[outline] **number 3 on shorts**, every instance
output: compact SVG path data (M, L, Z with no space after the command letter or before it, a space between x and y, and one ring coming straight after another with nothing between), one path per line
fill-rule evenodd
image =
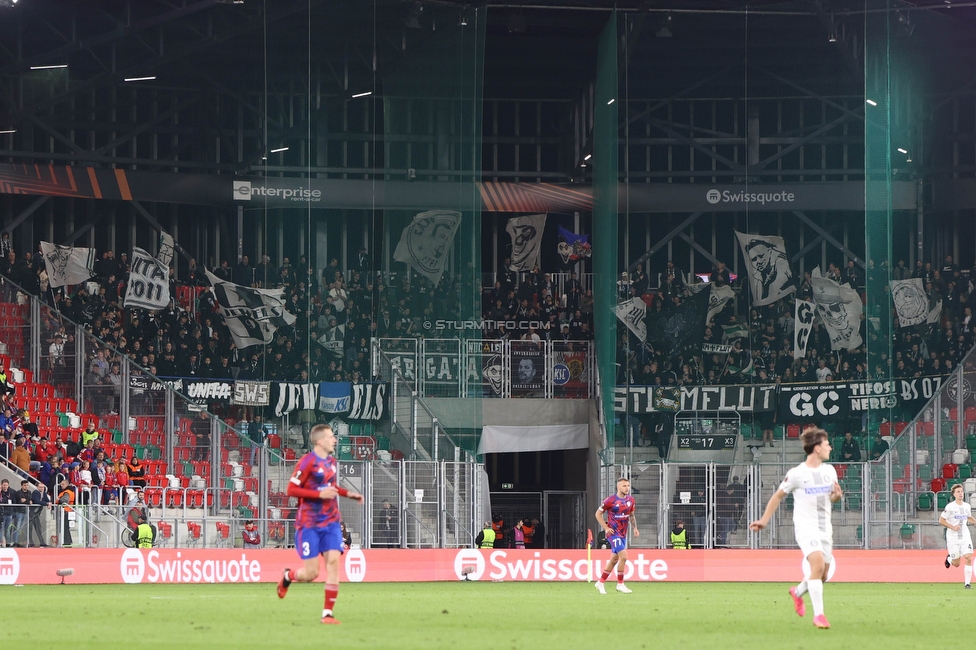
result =
M310 553L310 547L308 542L304 542L302 545L302 553L303 557L308 557Z

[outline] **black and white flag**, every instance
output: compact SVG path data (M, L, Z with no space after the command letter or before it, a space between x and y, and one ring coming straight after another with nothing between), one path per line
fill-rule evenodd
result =
M271 402L275 404L275 415L278 417L296 410L313 410L317 408L319 395L319 384L286 383L273 383Z
M40 246L51 287L60 287L79 284L86 281L94 275L95 248L87 248L63 246L41 241Z
M816 304L798 299L795 302L795 321L793 355L794 359L800 359L806 356L807 347L814 320Z
M895 280L890 282L892 300L898 316L900 326L905 327L917 325L926 322L929 311L929 301L923 286L922 278L912 278L903 280Z
M158 253L157 258L164 266L169 267L174 256L175 246L174 238L169 234L161 230L158 245Z
M352 400L349 412L345 417L350 420L382 420L386 412L386 392L387 384L383 382L372 382L352 385Z
M543 233L546 223L547 214L536 214L509 218L507 224L506 231L512 238L512 249L509 269L513 271L530 271L539 263Z
M461 221L461 212L442 210L434 210L417 214L412 221L403 231L393 256L396 261L404 263L418 273L428 278L434 285L438 285L444 272L454 242L454 238Z
M137 247L133 247L129 279L126 289L123 308L139 308L149 310L159 310L166 307L170 299L169 291L168 266L153 257L146 251Z
M830 337L832 350L848 349L853 350L861 345L860 325L863 309L859 294L847 284L842 285L830 279L813 276L811 280L813 291L813 300L816 306L816 314L822 321Z
M211 284L224 321L230 331L235 344L240 349L270 343L277 328L293 324L297 317L284 309L283 289L258 289L243 286L221 280L207 270L206 275Z
M647 338L646 334L645 321L646 304L640 297L636 297L628 301L618 304L615 309L617 318L621 320L636 337L643 343Z
M709 309L707 317L707 321L711 323L715 317L724 309L728 302L734 298L734 291L729 285L717 286L713 283L709 283L711 287L709 299Z
M645 316L645 325L647 336L647 341L654 344L656 349L664 353L666 357L676 356L684 352L688 352L693 355L700 355L705 332L707 315L709 310L709 292L702 291L688 298L676 307L670 307L657 312L648 310Z
M770 304L788 295L796 290L783 238L775 236L755 235L735 232L743 254L754 306L762 306Z
M317 339L318 344L325 348L330 354L339 359L343 358L344 352L345 324L332 327L323 332Z

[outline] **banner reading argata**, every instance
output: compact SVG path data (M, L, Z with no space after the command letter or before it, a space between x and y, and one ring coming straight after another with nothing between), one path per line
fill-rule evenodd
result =
M30 549L0 548L0 585L58 583L57 570L70 565L76 572L66 580L73 584L277 583L284 568L296 564L294 549L241 550L236 549ZM419 582L460 580L464 567L472 567L471 580L579 582L598 575L611 553L606 550L595 551L589 563L581 550L442 549L422 550L349 550L339 564L342 582ZM786 582L797 579L802 564L797 550L754 551L750 550L673 550L631 549L626 576L627 582ZM834 550L837 572L831 582L957 582L958 574L943 570L944 550Z

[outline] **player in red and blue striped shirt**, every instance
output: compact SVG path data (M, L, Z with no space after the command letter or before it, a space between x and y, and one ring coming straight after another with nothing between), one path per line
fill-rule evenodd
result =
M605 532L607 541L611 548L612 555L596 585L597 590L602 594L606 594L604 584L614 566L617 566L617 591L628 594L633 592L623 583L627 564L627 537L628 525L633 521L634 537L640 536L634 513L636 503L630 493L630 481L626 478L619 478L616 483L617 493L606 498L595 514L597 520ZM604 521L604 512L608 513L607 521Z
M294 573L286 567L277 588L278 598L284 598L292 581L311 582L318 578L320 567L319 555L325 555L326 562L325 604L322 615L322 623L339 624L333 614L339 583L339 560L344 548L337 497L342 495L363 504L363 495L338 486L337 461L333 455L337 440L330 426L319 423L312 428L309 435L313 450L300 459L288 485L287 494L300 500L296 522L296 548L305 565Z

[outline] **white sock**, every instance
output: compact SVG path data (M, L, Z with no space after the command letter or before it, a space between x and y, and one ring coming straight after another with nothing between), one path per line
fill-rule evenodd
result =
M332 610L328 609L323 609L322 616L323 618L327 616L332 616L333 614Z
M812 607L813 605L814 616L818 616L823 615L824 611L823 600L823 584L822 580L808 580L807 585L810 596Z
M795 589L796 595L799 597L805 594L808 590L808 583L806 579L797 585Z
M973 569L972 565L965 565L964 570L965 584L968 585L971 583Z

